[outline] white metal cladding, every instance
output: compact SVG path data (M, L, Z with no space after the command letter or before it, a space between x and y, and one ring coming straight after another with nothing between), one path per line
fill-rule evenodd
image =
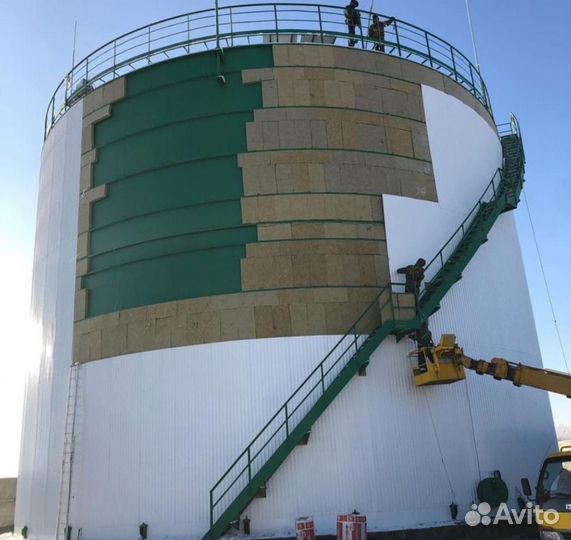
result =
M268 483L268 498L255 500L246 511L254 534L292 535L295 517L313 514L319 535L334 532L336 514L358 510L368 515L370 530L417 527L450 523L449 505L454 499L463 514L475 498L476 481L499 469L509 486L512 503L520 476L535 478L540 462L555 440L547 394L469 375L468 382L442 387L415 389L407 356L413 344L388 338L374 353L367 377L355 377L315 425L308 446L297 448ZM148 522L150 536L198 538L208 528L208 491L215 481L337 339L334 335L254 340L202 345L135 354L86 364L82 369L81 415L75 469L71 525L89 539L116 539L136 536L139 522ZM429 88L422 88L437 184L439 204L384 196L387 239L391 269L436 252L473 205L501 162L501 151L495 132L473 111L452 97ZM531 363L541 362L513 216L503 215L459 282L453 288L430 323L434 333L455 332L468 354L488 358L499 355Z
M65 414L72 341L79 188L82 103L73 107L50 133L44 144L40 176L31 311L41 339L41 353L30 369L26 384L20 460L17 491L15 522L17 528L28 526L32 538L54 538L56 533L61 477Z
M151 537L181 535L195 538L206 532L209 516L208 491L221 474L315 364L337 340L334 335L310 338L277 338L192 346L141 353L86 364L82 369L81 409L83 413L76 455L74 482L77 495L72 506L71 526L83 528L83 538L130 538L137 534L137 525L144 520L149 524Z
M476 482L498 468L507 480L513 501L519 476L536 476L539 462L554 440L547 396L538 391L518 389L494 381L474 380L444 388L414 389L406 355L412 345L388 339L375 354L367 378L356 378L316 424L308 446L298 448L269 482L267 499L256 500L247 510L255 534L291 534L295 516L314 514L319 533L333 533L336 514L357 508L368 515L371 529L425 526L450 522L449 505L454 499L464 513L474 499ZM146 353L86 365L80 475L77 481L79 496L72 517L90 538L112 538L132 534L140 520L150 523L152 536L200 535L208 528L208 488L316 362L335 338L309 337L207 345ZM385 196L388 243L392 270L424 254L427 258L440 247L480 195L502 158L497 136L477 114L446 94L424 88L425 104L440 203L436 204ZM539 354L513 217L505 215L432 321L434 332L456 332L468 353L489 357L496 355L537 363Z

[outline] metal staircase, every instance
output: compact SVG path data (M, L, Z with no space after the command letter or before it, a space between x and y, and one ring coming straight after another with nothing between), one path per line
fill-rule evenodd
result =
M502 169L498 169L479 200L462 223L443 247L428 264L425 272L427 276L434 275L428 278L419 296L419 317L424 321L439 309L441 301L455 282L461 279L464 270L481 245L487 241L487 236L496 220L501 213L515 209L518 204L524 180L525 160L519 126L516 118L512 115L510 123L498 126L501 137L504 165ZM509 126L508 130L502 131L505 126Z
M462 273L478 249L487 240L487 236L499 214L516 208L523 184L525 160L519 127L516 118L512 115L510 124L498 126L504 158L503 168L498 170L471 212L426 268L427 281L418 295L397 292L404 285L390 283L383 287L365 311L266 424L222 476L210 491L210 528L204 536L204 540L216 540L239 520L240 515L255 497L266 497L266 483L297 445L308 443L311 427L341 391L355 375L365 373L370 357L382 341L391 334L401 338L424 323L439 307L441 301L456 281L462 278Z

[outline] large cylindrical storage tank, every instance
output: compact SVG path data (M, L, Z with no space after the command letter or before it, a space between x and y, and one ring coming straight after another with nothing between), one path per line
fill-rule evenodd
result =
M141 522L148 524L149 538L201 538L233 500L211 510L210 490L238 457L248 468L245 448L389 282L403 281L397 269L421 258L432 259L473 208L502 162L502 146L486 99L449 74L388 50L350 49L340 37L336 43L267 43L190 53L112 76L112 81L75 94L47 134L42 157L32 310L43 336L42 357L27 386L16 516L17 531L26 526L30 538L64 537L66 527L85 540L137 538ZM286 456L254 499L237 513L250 519L252 536L293 536L296 517L314 515L317 534L333 534L337 516L356 509L367 516L370 531L453 525L449 504L458 504L460 521L476 497L476 483L500 470L515 508L520 477L535 478L541 461L555 440L548 394L471 376L454 385L415 388L408 354L415 344L389 334L372 354L364 376L355 376L315 421L307 438ZM429 322L433 334L454 333L469 355L486 359L496 356L540 366L541 361L513 212L504 212ZM281 438L260 451L270 460Z

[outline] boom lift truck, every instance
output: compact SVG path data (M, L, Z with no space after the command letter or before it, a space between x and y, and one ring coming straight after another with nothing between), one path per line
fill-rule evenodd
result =
M501 358L495 358L490 361L476 360L464 354L463 350L456 342L456 336L451 334L443 334L437 346L418 349L410 354L425 360L420 367L413 369L415 385L419 387L431 385L448 384L464 380L466 368L480 375L491 375L494 379L511 381L514 385L532 387L566 396L571 399L571 374L513 363ZM550 455L543 463L536 487L536 505L539 509L536 514L536 520L542 540L569 540L571 536L571 447L563 447L560 452ZM559 522L548 526L542 518L542 512L555 509L559 515ZM522 483L523 493L529 498L533 494L528 478L523 478Z

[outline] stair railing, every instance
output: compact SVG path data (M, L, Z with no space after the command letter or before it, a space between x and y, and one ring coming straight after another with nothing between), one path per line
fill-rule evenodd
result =
M510 113L510 121L506 123L499 124L497 125L498 135L500 136L513 135L517 135L520 142L520 146L521 154L525 164L525 154L523 150L523 145L522 143L523 139L520 125L518 120L516 116L512 113Z
M419 303L426 291L431 279L441 270L450 256L458 246L476 216L483 206L492 202L500 195L504 173L502 169L497 169L480 198L438 253L430 260L425 270L426 279L419 295L415 295L415 307L399 305L399 296L396 292L403 292L403 283L390 283L381 288L370 303L347 332L337 342L326 356L311 372L252 440L245 449L223 474L210 491L210 527L250 483L253 477L284 442L360 348L382 325L391 324L397 329L397 321L410 320L400 326L399 332L406 332L408 324L411 329L418 325L424 314L418 312ZM520 130L516 117L511 115L508 135L517 135L521 146ZM413 309L416 316L402 318L402 310Z
M346 333L337 342L325 357L311 372L257 434L216 483L210 491L210 522L211 526L232 501L242 492L261 468L286 439L326 390L339 373L374 331L383 323L396 320L397 313L410 310L412 319L416 310L415 306L399 305L399 300L394 293L403 289L403 283L389 283L382 288Z
M425 268L425 279L424 284L420 292L420 298L425 293L426 287L444 266L465 235L472 222L484 204L492 202L496 197L502 178L502 169L497 169L494 174L491 180L487 185L483 193L458 227L452 234L444 245L428 263Z
M481 196L466 216L460 225L453 233L444 245L428 263L425 268L425 279L419 295L420 301L427 290L431 281L441 270L459 245L476 216L483 206L492 202L498 197L500 185L504 179L504 169L498 168L490 181L486 186ZM518 145L522 158L522 171L525 161L520 127L516 116L512 112L510 115L510 123L498 124L498 135L502 137L515 134L518 138Z

